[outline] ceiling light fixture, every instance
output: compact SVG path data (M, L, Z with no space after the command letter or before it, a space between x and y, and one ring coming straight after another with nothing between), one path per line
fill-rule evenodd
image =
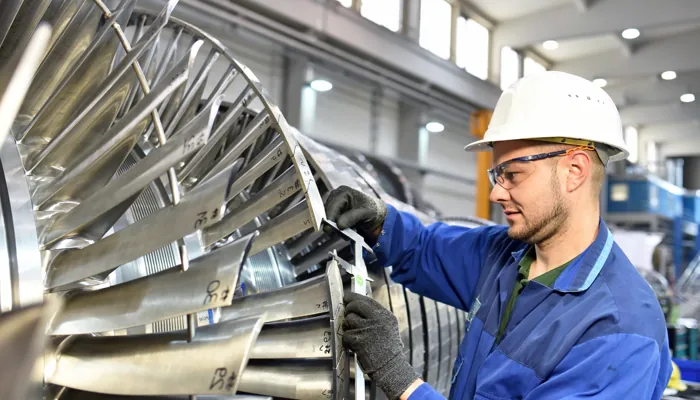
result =
M326 92L332 89L333 87L332 83L328 81L321 79L316 79L311 82L310 85L312 89L318 92Z
M695 98L694 94L690 93L686 93L686 94L681 95L680 100L685 103L695 102Z
M554 50L558 48L559 46L558 42L554 40L548 40L542 43L543 48L547 50Z
M640 32L638 29L634 28L628 28L630 29L625 29L621 34L624 39L628 39L629 40L638 38L640 36Z
M593 82L596 86L601 87L601 88L606 86L607 85L607 81L605 79L601 78L596 78L598 79L594 79Z
M677 75L675 71L666 71L661 74L661 78L664 80L671 80L676 79Z
M432 121L427 123L425 127L429 132L434 133L438 133L444 131L444 125L440 123L435 121Z

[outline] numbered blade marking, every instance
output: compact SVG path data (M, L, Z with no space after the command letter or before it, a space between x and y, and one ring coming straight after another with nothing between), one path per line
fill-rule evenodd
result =
M150 323L155 321L229 305L238 281L241 268L247 257L247 253L257 233L255 232L237 240L226 246L191 261L188 271L183 271L178 267L173 267L162 272L101 290L81 292L67 299L63 312L54 319L48 329L52 335L62 335L106 332Z
M77 389L101 393L124 395L179 395L202 394L235 394L250 351L263 325L264 315L242 320L232 321L201 327L192 341L188 343L186 332L124 336L72 336L48 357L45 375L46 382Z
M245 203L228 214L219 222L210 226L203 230L202 239L204 247L209 246L219 240L226 237L278 203L289 197L298 191L300 187L296 171L290 167L286 172L277 178L271 183L249 198Z
M303 400L327 400L332 399L333 373L328 362L297 362L293 364L284 364L277 362L273 365L260 364L251 362L244 371L241 377L239 389L243 392L271 396L281 398L289 398Z
M327 317L323 317L269 325L264 327L251 352L250 359L294 359L329 358L333 358L332 337L334 333Z

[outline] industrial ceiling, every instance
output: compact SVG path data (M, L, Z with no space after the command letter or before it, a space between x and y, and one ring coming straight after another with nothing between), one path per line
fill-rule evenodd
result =
M640 145L650 140L659 144L661 154L667 157L700 155L700 107L697 101L691 101L700 88L700 2L693 0L661 1L657 0L471 0L466 3L494 22L493 50L508 46L517 49L529 49L551 62L550 69L569 72L591 79L605 79L605 87L620 109L624 124L638 128ZM544 45L545 41L556 41L558 46Z

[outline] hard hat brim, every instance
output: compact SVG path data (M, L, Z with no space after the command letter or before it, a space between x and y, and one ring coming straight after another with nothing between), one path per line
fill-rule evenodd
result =
M501 138L494 140L478 140L468 144L464 147L464 151L470 152L487 151L492 151L492 143L505 141L518 140L525 140L521 137L513 137L511 138ZM629 155L628 149L622 149L618 147L610 147L616 151L609 153L609 157L608 161L618 161L626 159ZM536 140L539 138L555 137L551 136L543 135L539 137L532 137L526 138L532 140Z

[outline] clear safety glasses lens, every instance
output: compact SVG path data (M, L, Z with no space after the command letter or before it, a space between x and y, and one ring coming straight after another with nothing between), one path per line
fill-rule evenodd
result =
M529 161L522 161L514 160L503 163L488 171L489 179L494 187L497 183L506 189L511 189L529 177L535 170L535 164Z

